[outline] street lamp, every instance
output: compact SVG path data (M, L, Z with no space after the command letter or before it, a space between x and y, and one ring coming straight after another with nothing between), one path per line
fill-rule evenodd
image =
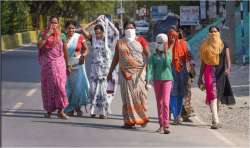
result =
M123 24L122 26L123 22L123 11L122 0L120 2L120 11L121 9L120 16L121 14L120 21L120 26L122 34L123 34L123 26L122 28Z

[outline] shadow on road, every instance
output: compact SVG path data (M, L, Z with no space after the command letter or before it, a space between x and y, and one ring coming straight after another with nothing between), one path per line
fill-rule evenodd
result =
M81 127L92 128L96 129L109 130L123 130L137 132L150 133L154 133L154 131L145 129L146 128L138 127L130 129L126 129L121 126L123 125L115 125L107 124L91 123L86 123L80 122L82 123L76 122L66 122L50 121L31 121L37 123L41 123L58 124L67 125Z
M120 129L124 129L120 126L116 125L105 124L89 123L84 123L70 122L66 122L71 120L62 120L60 119L62 122L53 121L54 120L58 120L58 118L55 116L58 114L54 113L52 114L52 118L44 118L44 113L46 113L42 110L36 110L24 109L20 109L14 112L11 112L11 110L5 110L1 112L1 116L4 117L8 117L27 118L33 118L51 120L51 121L31 121L34 122L41 122L48 123L63 124L77 126L81 126L94 128L109 129L115 129L119 128ZM87 119L103 121L105 120L108 122L112 121L113 120L123 120L123 119L122 115L114 114L111 119L106 119L102 120L98 118L92 118L88 115L85 115L81 117L71 117L71 119ZM190 127L203 128L208 126L210 125L199 124L192 122L186 123L188 122L182 122L179 126L185 126ZM158 123L158 121L156 117L150 117L150 122L148 123ZM177 126L172 123L172 120L170 123L171 126ZM144 129L140 127L136 129ZM146 130L142 130L143 132L147 132ZM135 130L133 129L128 129L131 130Z
M45 117L42 116L28 115L27 114L25 115L11 114L1 114L2 117L11 117L24 118L39 118L40 119Z
M94 128L109 129L121 129L121 126L117 125L102 124L92 123L87 123L71 122L66 122L50 121L31 121L34 122L46 123L59 124L71 125L75 126L88 127Z
M118 114L112 114L112 119L116 119L123 120L123 116ZM156 117L149 117L150 122L154 123L158 123L158 118Z

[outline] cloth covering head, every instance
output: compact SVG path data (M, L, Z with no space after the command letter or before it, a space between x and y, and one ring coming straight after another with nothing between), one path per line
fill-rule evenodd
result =
M218 65L219 63L219 56L222 51L224 47L224 44L222 40L221 39L220 32L216 32L212 33L209 33L207 37L203 43L201 44L200 51L200 57L202 62L208 65Z
M157 35L156 38L156 42L159 43L168 42L168 36L166 34L162 33L161 33Z
M179 39L179 35L177 31L172 30L168 33L168 37L172 40L174 41L172 51L173 55L172 60L173 58L172 62L173 66L177 72L183 71L181 70L184 68L183 63L185 61L190 61L191 59L191 58L190 54L188 50L187 43L185 40L181 39Z

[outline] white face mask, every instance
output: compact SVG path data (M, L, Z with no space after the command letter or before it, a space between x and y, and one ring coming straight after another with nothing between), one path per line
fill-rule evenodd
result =
M130 41L134 41L136 37L136 30L134 29L128 29L126 30L125 31L125 38L129 40Z
M164 51L164 44L162 42L161 44L157 43L157 49L160 51Z

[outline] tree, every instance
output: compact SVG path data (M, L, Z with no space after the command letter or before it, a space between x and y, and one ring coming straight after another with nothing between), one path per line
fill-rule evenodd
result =
M40 15L44 15L46 16L48 12L52 11L49 9L53 8L53 4L54 5L58 2L54 1L26 1L26 2L30 9L30 13L32 17L32 20L33 24L32 24L34 28L39 29L39 27L45 27L43 26L39 26L40 22L38 21L40 21L39 17Z
M235 28L235 1L228 1L226 4L226 24L229 28L232 31L228 31L224 32L227 33L224 35L228 37L228 42L227 40L228 46L231 48L229 49L233 49L233 53L235 53L232 55L236 55L235 46L235 30L234 32Z
M68 19L76 19L79 21L85 20L86 21L91 21L89 20L95 18L99 15L104 14L115 15L116 5L119 1L103 1L105 0L99 1L66 1L59 0L55 1L1 1L2 18L2 22L1 26L2 34L6 34L13 33L24 30L24 28L30 25L28 21L30 17L32 21L32 28L37 30L43 28L47 21L47 17L53 15L60 16L63 18L60 22L64 25L64 21ZM40 22L43 21L43 23ZM41 18L42 15L42 20Z
M2 13L1 18L1 28L2 34L12 34L16 32L21 31L28 25L27 22L27 18L29 14L29 7L25 2L21 1L16 2L12 1L4 1L2 2L1 3L1 9Z

